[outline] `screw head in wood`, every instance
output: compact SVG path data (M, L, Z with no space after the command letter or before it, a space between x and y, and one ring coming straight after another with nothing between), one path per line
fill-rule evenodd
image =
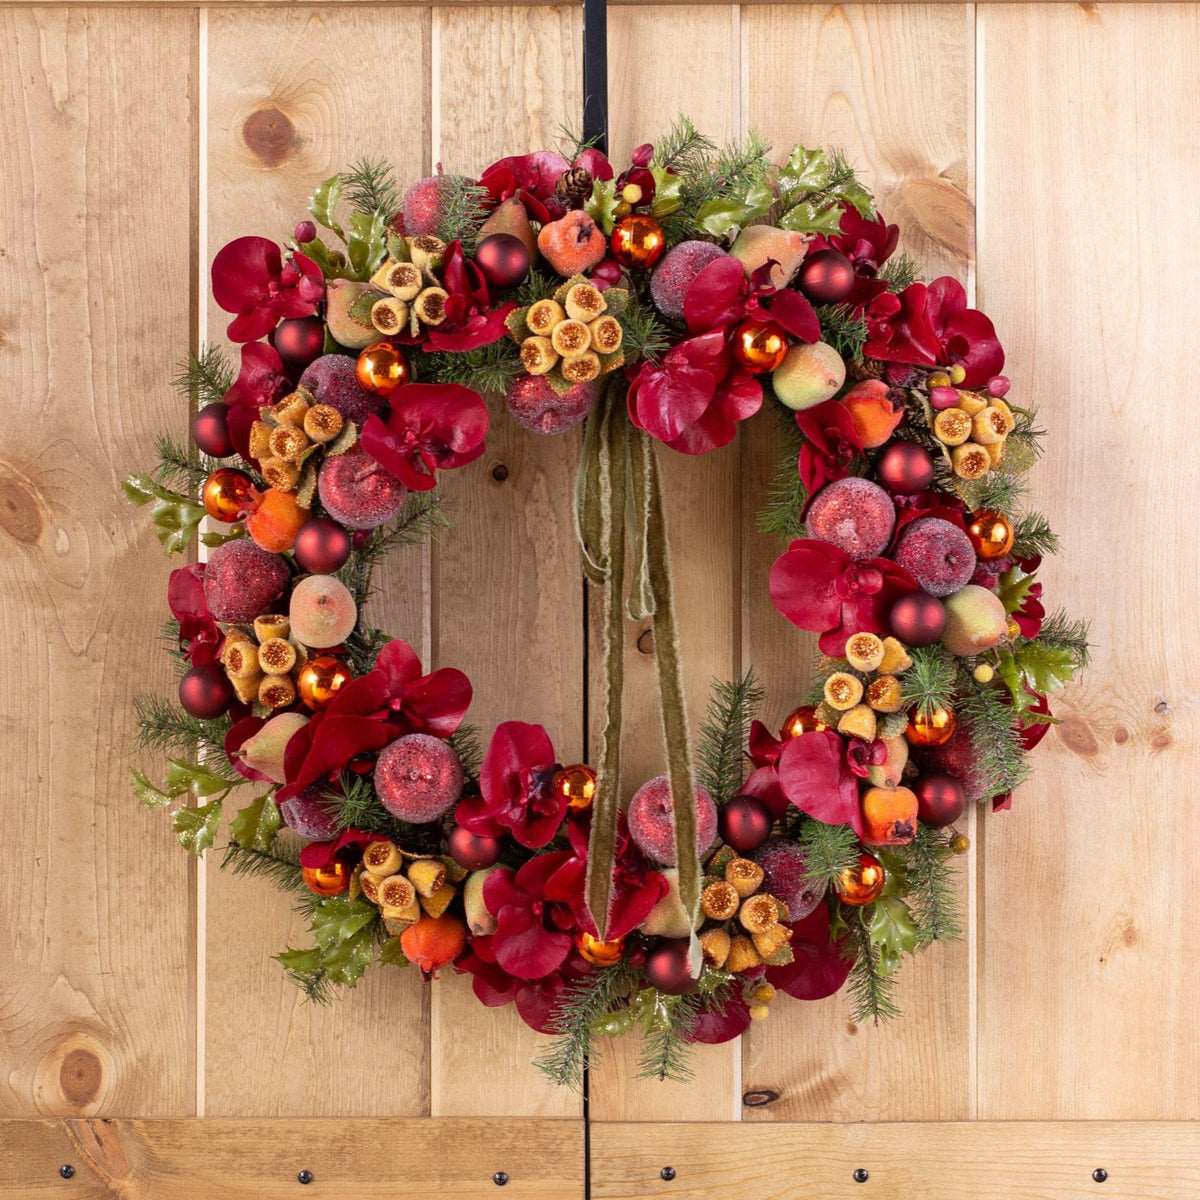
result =
M1106 1181L1108 1176L1106 1169L1102 1168L1097 1168L1092 1173L1093 1180L1098 1183L1102 1183Z
M75 1168L70 1164L63 1164L59 1169L60 1176L64 1179L71 1179L75 1174Z
M868 1181L869 1177L869 1172L863 1168L856 1168L853 1173L853 1178L856 1183L864 1183Z
M498 1171L492 1176L493 1182L496 1186L505 1186L509 1180L507 1173L503 1171Z
M297 1178L298 1182L303 1185L307 1185L313 1182L314 1177L312 1172L306 1169L299 1171Z
M676 1175L676 1169L670 1166L666 1166L661 1169L660 1176L664 1181L671 1181L675 1179Z

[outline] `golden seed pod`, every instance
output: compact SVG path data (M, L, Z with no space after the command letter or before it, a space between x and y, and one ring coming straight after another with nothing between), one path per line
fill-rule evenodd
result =
M876 738L877 722L875 712L866 704L859 704L842 715L837 725L838 732L848 736L854 736L868 742L872 741Z
M404 875L395 874L385 877L378 882L379 904L386 909L405 910L416 905L416 892L411 882Z
M729 919L737 912L741 899L735 887L730 882L718 881L710 884L704 889L701 899L701 907L705 916L713 920L721 921Z
M972 480L980 478L987 474L991 466L991 458L986 448L973 442L969 442L953 448L951 456L953 469L958 477L967 480Z
M251 457L257 460L261 460L270 457L270 438L274 427L262 420L255 420L252 424L249 436L249 452Z
M845 655L851 666L856 670L866 672L878 669L883 660L885 651L883 642L877 635L867 632L859 632L851 636L847 641L845 647Z
M271 457L285 460L289 462L298 463L309 446L309 440L302 428L289 425L280 425L272 433L270 440Z
M566 296L566 315L570 319L587 323L600 316L607 309L607 303L602 293L590 283L578 283L569 289Z
M755 948L759 954L767 962L787 945L792 936L792 931L781 924L777 924L762 931L753 933L752 937Z
M419 895L431 898L445 883L446 871L444 864L439 859L417 859L408 866L407 875Z
M591 342L591 334L586 324L577 320L566 320L557 324L551 332L551 343L556 352L564 358L569 359L577 357L589 349Z
M245 679L261 674L261 669L258 662L257 645L247 637L232 638L227 635L226 641L220 657L221 662L230 680Z
M763 961L750 938L739 935L731 939L730 949L725 962L724 969L731 973L740 973L761 965Z
M988 398L975 392L967 391L961 391L959 397L957 407L972 417L988 406Z
M898 712L903 706L903 692L899 681L894 675L880 675L866 687L865 699L870 708L877 712L888 713Z
M1004 459L1007 444L1006 439L999 442L986 446L991 467L996 467L1000 466Z
M912 666L912 660L905 646L897 638L889 636L883 639L884 651L884 656L878 668L881 673L890 674L900 674Z
M256 671L253 675L235 678L231 678L231 682L238 700L245 705L254 702L258 697L259 686L265 677Z
M566 313L563 307L552 299L546 299L535 302L526 313L526 323L531 333L537 336L548 336L555 327L566 318Z
M263 673L270 675L281 675L290 673L297 661L297 650L289 641L279 637L273 637L260 644L258 651L258 661Z
M735 858L726 866L725 881L733 887L740 898L745 899L757 891L766 874L759 864L745 858Z
M965 442L970 435L973 419L965 412L955 407L938 413L934 421L934 433L946 445L955 446Z
M723 969L731 949L731 938L727 930L723 927L718 927L701 934L699 938L705 964L715 969Z
M836 672L829 676L824 685L824 698L830 706L839 711L849 710L860 702L863 692L862 682L855 676L847 672Z
M623 330L620 324L613 316L602 316L590 323L589 327L592 347L598 354L611 354L618 350L623 342Z
M779 911L775 898L764 892L750 897L743 902L737 914L738 921L747 932L755 934L779 924Z
M433 235L421 235L407 239L412 263L420 270L434 270L441 265L446 248L446 244L440 239Z
M363 896L371 903L378 905L378 884L381 878L364 870L358 876L358 882Z
M290 633L290 621L287 615L280 614L264 614L255 618L253 625L256 638L261 643L273 638L287 638Z
M308 400L300 391L292 393L281 400L270 409L271 414L279 425L298 428L302 425L304 415L309 406Z
M975 415L972 422L972 440L982 445L990 445L1004 440L1007 436L1008 428L1004 415L996 408L990 406L985 408Z
M558 361L558 356L554 349L550 338L541 336L530 336L521 343L520 356L523 367L528 374L535 376L545 374L551 370Z
M375 302L371 309L370 318L372 326L379 332L388 335L401 332L408 322L408 303L391 296L387 296Z
M388 932L394 936L401 934L404 930L418 921L421 916L421 909L415 899L410 905L404 908L395 908L380 906L383 919Z
M461 883L471 873L469 869L456 862L452 857L444 856L439 860L446 869L446 878L449 883L456 884Z
M586 349L583 353L574 358L564 361L561 368L563 377L572 384L578 384L588 382L598 377L601 371L601 365L598 355Z
M260 470L263 477L269 487L283 491L289 491L295 489L299 476L299 467L293 462L277 457L273 457L260 461Z
M448 293L440 287L429 287L422 291L413 303L413 310L420 321L426 325L435 326L442 324L446 319L445 302L448 297Z
M419 294L423 285L423 280L420 268L415 263L388 261L376 272L371 281L374 285L381 288L398 300L411 301Z
M991 398L990 405L999 412L1004 419L1006 432L1011 432L1015 428L1016 420L1011 408L1002 398Z
M428 916L435 918L440 917L454 900L459 890L450 884L444 884L431 896L420 895L418 899L420 906Z
M259 685L257 697L260 703L271 709L275 709L285 707L295 702L297 693L294 682L287 674L281 675L265 675Z
M345 419L337 409L330 405L319 404L310 408L305 416L303 429L306 435L316 444L326 444L338 436L344 427Z
M363 853L363 863L366 870L376 876L385 878L398 872L402 864L401 852L392 841L386 839L369 842Z

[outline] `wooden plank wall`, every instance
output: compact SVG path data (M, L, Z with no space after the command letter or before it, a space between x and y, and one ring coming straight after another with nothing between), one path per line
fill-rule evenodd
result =
M212 253L237 233L286 234L314 182L360 154L388 155L402 178L478 168L494 157L548 144L580 111L580 15L577 7L259 6L160 6L0 6L0 600L11 630L0 712L0 785L8 851L0 896L0 1117L579 1117L579 1097L547 1088L528 1064L538 1042L509 1010L481 1010L461 978L424 988L413 976L379 972L331 1011L303 1005L267 957L295 935L287 904L259 884L189 867L162 819L141 811L126 790L131 695L168 684L154 641L168 569L146 524L120 501L117 485L184 416L166 381L186 348L224 329L204 287ZM970 936L905 968L905 1022L879 1030L851 1024L844 1000L782 1004L738 1044L702 1050L692 1086L633 1082L633 1047L615 1047L591 1075L590 1116L601 1121L1187 1120L1200 1114L1200 1053L1194 1031L1197 822L1191 817L1200 611L1192 480L1200 412L1190 400L1192 284L1200 258L1195 221L1200 10L1196 5L952 4L617 6L610 12L612 143L621 155L684 111L720 139L758 128L783 149L795 139L845 148L929 271L961 277L997 321L1017 393L1039 401L1051 452L1034 476L1037 499L1064 537L1065 554L1045 569L1048 596L1092 617L1097 665L1061 702L1062 715L1012 813L974 826L962 883ZM502 716L543 721L565 760L585 753L585 609L568 509L576 440L525 437L498 410L487 456L448 480L456 526L443 542L390 563L380 621L435 663L464 667L477 684L473 718L488 730ZM665 455L690 705L699 714L710 682L755 663L777 721L805 685L809 645L768 604L764 577L778 547L756 533L754 515L774 464L773 429L765 414L731 447L698 462ZM647 655L630 649L629 775L661 771Z

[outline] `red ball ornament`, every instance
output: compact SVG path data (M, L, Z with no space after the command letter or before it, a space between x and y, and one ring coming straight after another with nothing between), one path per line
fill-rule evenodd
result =
M181 705L188 714L202 720L212 720L226 712L235 699L234 689L220 663L214 662L192 667L181 679L178 692Z
M313 574L332 574L339 570L349 558L352 547L351 536L343 526L329 518L315 518L305 523L297 533L294 550L298 562L304 570Z
M378 395L388 395L400 386L409 382L411 377L410 366L403 350L385 341L371 345L360 352L356 362L356 377L362 387Z
M775 322L747 318L739 323L735 329L732 344L733 357L751 373L757 374L774 370L783 362L788 350L788 342L785 331Z
M690 970L688 941L679 939L661 941L648 951L645 966L647 981L661 992L672 995L683 995L695 989L698 980L692 977Z
M738 851L754 850L765 842L770 833L773 822L773 818L767 806L761 799L751 796L740 795L732 798L719 812L718 828L723 841Z
M279 354L286 368L293 372L301 371L323 354L325 339L325 325L318 317L287 318L277 326L269 340Z
M965 807L965 793L960 781L949 775L931 775L918 778L911 787L918 799L918 820L923 824L933 828L940 828L950 825L961 817Z
M453 826L448 835L448 844L450 856L461 866L469 870L483 870L495 864L499 859L502 848L502 839L478 835L460 826Z
M203 453L215 458L225 458L234 453L234 447L228 427L228 406L221 400L202 407L193 419L191 427L192 440Z
M890 612L889 621L892 634L908 647L921 647L931 645L940 639L946 624L946 611L940 599L925 592L918 591L901 596L894 604Z
M513 234L497 233L484 238L479 242L474 258L475 262L488 284L497 288L510 288L522 282L528 274L531 263L530 252L524 243Z
M630 214L616 224L610 239L610 248L615 259L624 266L646 269L655 265L666 251L666 238L660 223L652 217L641 214Z
M827 248L812 252L803 261L797 274L796 282L799 289L811 302L822 304L836 304L846 299L852 290L855 282L855 271L852 263L846 256L835 250Z
M209 516L223 523L231 523L240 519L257 506L259 496L250 479L245 473L234 468L222 468L209 475L202 489L202 501Z
M901 440L888 444L876 462L880 481L889 492L899 495L910 495L927 489L934 478L934 463L928 452L916 442Z

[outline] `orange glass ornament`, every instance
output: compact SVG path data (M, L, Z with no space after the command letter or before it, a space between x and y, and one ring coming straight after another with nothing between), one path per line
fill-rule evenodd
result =
M336 896L348 890L350 881L350 872L345 862L339 859L333 859L325 866L316 868L302 867L302 876L305 883L311 891L320 896Z
M230 524L240 519L256 507L259 497L249 477L241 471L234 468L221 468L210 475L202 488L202 502L209 516L218 521Z
M1014 531L1011 522L1004 514L989 510L984 510L975 514L973 519L967 529L967 535L979 559L989 561L1002 557L1011 550L1014 539Z
M552 782L553 792L567 800L568 808L573 811L583 811L590 807L594 800L596 781L596 773L594 769L584 764L575 764L566 767L556 773Z
M885 882L885 871L880 861L870 854L861 853L857 862L841 871L835 883L835 889L843 903L853 906L861 906L874 902L882 892Z
M581 929L574 937L575 945L581 956L594 965L605 967L613 966L622 960L625 948L625 938L617 938L610 941L601 941Z
M388 342L384 341L367 347L359 354L356 365L356 375L359 382L364 388L378 395L387 395L410 381L410 367L404 351Z
M754 374L772 371L781 364L788 351L788 341L784 330L774 322L747 318L739 323L735 329L732 345L733 356L741 365Z
M299 695L304 704L311 709L318 710L325 708L331 703L340 688L353 677L349 668L337 658L330 656L320 656L308 661L297 675L296 684Z
M619 263L627 267L648 268L656 264L666 250L666 238L660 223L652 217L641 214L630 214L616 224L610 239L610 245L613 255Z
M910 744L921 746L937 746L947 742L954 733L957 726L957 719L954 711L939 705L927 712L915 711L910 715L905 735Z
M807 705L796 708L785 719L780 732L780 739L787 740L797 737L806 732L821 731L830 728L816 717L816 707Z

